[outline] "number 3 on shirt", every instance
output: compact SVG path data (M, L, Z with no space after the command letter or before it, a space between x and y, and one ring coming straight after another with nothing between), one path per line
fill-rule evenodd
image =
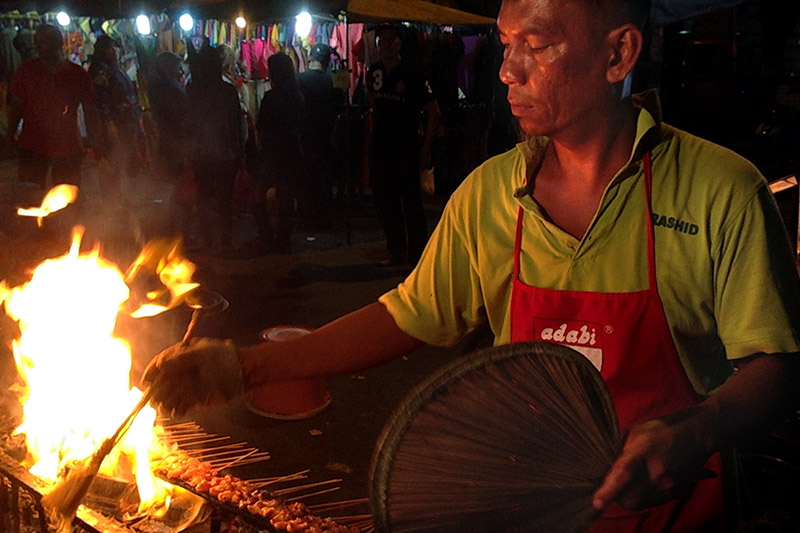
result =
M382 88L383 84L383 70L375 70L373 73L373 90L378 91Z

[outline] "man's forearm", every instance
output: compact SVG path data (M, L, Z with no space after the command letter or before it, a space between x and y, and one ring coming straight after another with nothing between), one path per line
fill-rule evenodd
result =
M622 451L593 498L595 508L602 511L612 500L627 508L638 509L656 505L680 496L682 489L696 479L697 471L712 452L743 444L763 434L770 429L798 403L800 359L797 354L752 357L721 389L700 404L658 419L647 421L632 428L626 440Z
M270 381L282 381L351 373L356 372L399 357L420 347L424 343L402 331L382 304L376 302L338 319L305 336L289 342L268 342L257 345L238 348L246 383L250 387Z
M753 356L752 360L742 364L736 374L713 395L700 405L704 412L703 417L708 424L704 443L707 450L714 451L742 444L765 433L777 425L783 417L790 415L797 406L800 399L800 353Z

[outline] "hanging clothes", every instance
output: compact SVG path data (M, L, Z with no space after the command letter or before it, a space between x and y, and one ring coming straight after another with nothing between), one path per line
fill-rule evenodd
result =
M365 25L361 23L350 24L338 23L333 29L329 44L333 47L342 58L346 58L347 63L351 71L351 97L358 83L359 78L365 74L366 68L364 61L364 44ZM348 44L348 34L349 36L349 47Z
M476 70L479 52L482 48L486 40L485 36L479 35L475 36L464 36L461 38L464 46L464 53L459 62L457 73L458 83L467 100L472 101L476 98L475 86L476 80Z

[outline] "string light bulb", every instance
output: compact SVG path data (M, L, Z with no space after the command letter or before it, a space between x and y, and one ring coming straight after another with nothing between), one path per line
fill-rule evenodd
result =
M235 20L235 24L238 28L243 29L245 28L247 23L246 19L242 16L238 16Z
M71 19L69 15L66 12L62 11L56 15L56 21L63 27L70 25Z
M143 14L136 17L136 27L138 32L142 35L150 35L151 29L149 17Z
M193 29L194 23L193 17L188 13L183 13L179 18L179 25L182 30L187 32Z
M295 31L298 36L302 38L306 38L310 33L312 25L312 17L307 11L303 11L296 16L296 20Z

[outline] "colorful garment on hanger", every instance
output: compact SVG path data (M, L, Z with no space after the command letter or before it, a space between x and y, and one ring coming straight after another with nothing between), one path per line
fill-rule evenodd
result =
M329 44L339 53L340 57L345 58L351 71L351 82L350 84L351 98L357 86L359 78L365 74L366 70L363 56L364 44L363 40L365 29L365 25L360 23L349 24L349 30L347 24L339 23L333 29ZM358 53L359 50L363 53L359 59ZM348 33L349 35L349 47L348 44Z

